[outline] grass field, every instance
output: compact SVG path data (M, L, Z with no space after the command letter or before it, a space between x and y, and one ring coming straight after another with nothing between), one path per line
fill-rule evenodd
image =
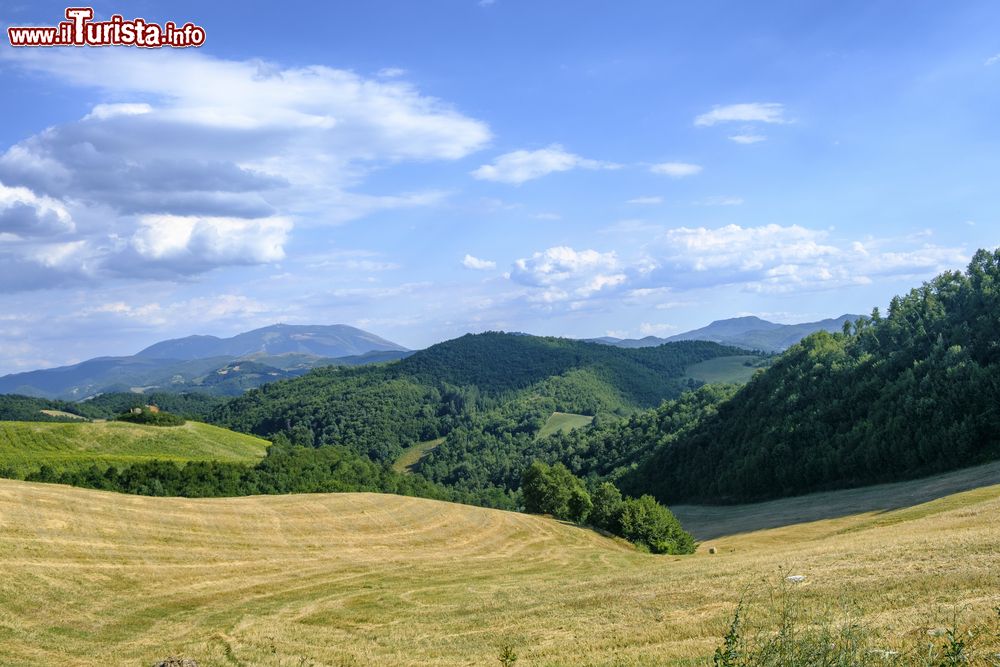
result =
M189 422L179 427L161 427L115 422L86 423L0 422L0 467L10 467L21 473L35 471L44 463L58 470L82 469L94 464L103 467L153 459L178 461L199 460L213 460L239 462L253 462L263 457L269 443L258 438L197 422Z
M686 370L686 376L707 383L733 383L742 384L749 381L758 368L745 365L745 362L756 363L760 361L760 357L749 355L745 356L739 356L719 357L691 365Z
M558 412L554 412L547 420L536 436L536 438L543 438L558 432L566 432L590 424L593 420L592 416L569 413Z
M957 609L968 622L983 618L1000 600L1000 486L987 487L897 511L864 514L715 539L686 557L648 556L588 530L537 517L428 500L369 494L302 495L198 500L135 497L66 487L2 480L0 484L0 665L147 665L170 654L192 657L201 665L495 665L504 645L519 655L517 666L707 664L745 587L793 573L807 577L795 590L805 607L850 607L854 619L886 630L891 640L926 640L928 629L948 625Z
M425 454L444 442L445 438L436 439L417 443L405 449L393 465L393 469L402 473L413 473L413 467Z

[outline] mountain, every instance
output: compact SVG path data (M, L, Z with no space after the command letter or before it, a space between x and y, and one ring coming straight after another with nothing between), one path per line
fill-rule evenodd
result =
M780 352L790 347L812 333L822 330L832 332L841 331L845 321L855 321L861 316L846 314L839 317L814 322L795 324L778 324L753 316L739 317L715 321L704 327L665 338L650 336L639 339L623 339L611 337L592 338L587 341L629 348L647 347L685 340L702 340L754 350L769 352Z
M919 477L1000 458L1000 251L978 251L965 272L947 272L891 302L887 314L861 320L846 333L817 332L792 347L768 369L696 421L686 421L683 434L676 430L680 421L663 412L662 427L647 429L651 455L624 478L624 489L632 493L650 493L665 501L739 502Z
M193 336L156 343L133 356L100 357L69 366L18 373L0 377L0 394L14 394L55 399L78 400L101 393L161 391L201 391L218 395L237 395L249 388L273 381L299 376L318 366L335 365L351 366L398 359L408 354L406 348L359 329L343 325L321 326L295 326L278 324L228 338L209 336Z
M260 354L271 356L290 354L304 354L327 358L355 356L375 351L389 351L406 352L406 348L365 331L346 325L292 325L278 324L247 332L228 338L199 335L159 342L140 351L136 356L148 359L166 359L189 360L223 356L242 358Z

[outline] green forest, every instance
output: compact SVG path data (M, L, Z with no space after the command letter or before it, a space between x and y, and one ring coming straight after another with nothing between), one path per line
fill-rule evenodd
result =
M807 337L704 418L665 446L655 447L646 461L622 477L623 489L652 494L664 501L736 502L794 495L812 491L912 478L1000 458L1000 251L977 251L966 272L948 272L891 301L885 316L876 310L836 334L821 332ZM655 437L671 437L668 431Z

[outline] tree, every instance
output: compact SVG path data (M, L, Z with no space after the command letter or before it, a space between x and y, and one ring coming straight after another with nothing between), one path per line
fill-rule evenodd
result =
M593 507L589 517L592 525L617 535L621 530L621 516L624 505L624 501L620 490L610 482L604 482L597 488L592 496Z
M590 497L580 480L576 477L562 464L548 465L540 461L534 461L522 478L522 492L526 512L540 514L549 514L559 519L580 522L584 521L592 506Z

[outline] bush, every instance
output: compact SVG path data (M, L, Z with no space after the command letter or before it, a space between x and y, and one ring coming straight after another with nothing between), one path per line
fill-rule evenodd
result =
M184 425L186 422L184 418L173 414L160 411L156 412L152 411L147 408L141 408L139 412L129 412L119 415L115 420L133 423L158 426L177 426Z
M526 513L549 514L556 518L582 524L589 519L591 525L620 536L654 553L684 554L693 553L695 546L694 538L683 529L674 515L651 496L646 495L638 499L625 498L613 484L605 483L598 487L592 498L580 480L561 464L551 466L536 460L524 474L521 487Z
M680 523L668 508L658 503L651 495L645 495L637 499L629 498L624 501L620 516L620 534L630 541L648 547L652 553L682 554L693 553L695 546L693 537L682 528Z

